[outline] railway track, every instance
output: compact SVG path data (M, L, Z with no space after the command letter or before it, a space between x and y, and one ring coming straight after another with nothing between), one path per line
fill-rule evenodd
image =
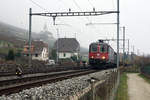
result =
M90 66L83 67L85 66L76 67L78 66L71 67L73 66L68 67L64 66L50 66L49 69L43 70L45 71L41 70L36 71L35 72L34 69L28 69L28 71L26 71L22 70L23 74L22 72L23 75L30 74L43 73L56 72L60 71L58 72L62 71L73 70L88 69L92 69L91 68ZM15 71L11 71L13 72L0 72L0 77L4 77L7 76L5 77L10 76L16 76L15 73ZM33 70L32 72L31 70L32 70Z
M9 94L18 92L24 89L30 88L43 85L44 84L58 81L70 78L79 76L88 74L93 73L99 71L97 70L84 69L80 70L72 70L68 71L56 72L43 74L39 75L35 75L26 77L25 76L19 77L12 79L6 79L0 80L0 95L5 95L3 94L7 95Z

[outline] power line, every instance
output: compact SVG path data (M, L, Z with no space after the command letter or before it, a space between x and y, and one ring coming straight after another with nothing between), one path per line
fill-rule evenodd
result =
M35 5L37 6L41 9L47 12L50 12L38 3L32 0L28 0L30 1ZM74 3L79 10L82 11L82 9L81 8L75 0L73 0ZM91 23L90 19L87 17L85 18ZM92 27L95 28L96 31L98 29L94 26ZM92 6L93 6L91 2L88 0L91 5ZM58 0L60 1L62 0L60 0ZM62 1L62 2L63 2L64 1ZM64 4L65 6L65 3Z
M47 12L50 12L48 10L43 7L39 4L32 0L28 0L30 1L41 9ZM81 9L79 5L78 5L76 1L75 2L76 6L78 6L81 11ZM64 6L66 6L64 5L69 6L67 5L61 0L57 0L63 2ZM64 21L63 21L59 19L60 22L64 23ZM54 27L56 29L57 29L55 25ZM65 24L66 24L67 23L65 23Z
M93 7L91 8L95 8L93 5L90 1L91 0L88 0L89 4Z
M62 2L64 6L65 8L65 6L70 7L69 5L62 0L56 0Z
M82 11L81 7L80 7L76 1L77 0L73 0L73 2L77 8L81 11ZM90 19L87 17L85 18L91 23ZM58 0L62 2L63 2L64 5L66 5L62 0ZM95 28L97 30L95 26L92 27ZM92 6L93 7L92 3L90 3ZM89 2L90 2L90 1L89 0ZM68 5L67 4L67 6L68 6Z
M43 7L34 1L32 0L28 0L30 1L37 6L43 10L47 12L50 12L48 11Z
M73 0L74 3L79 10L82 11L82 9L81 8L75 0Z
M75 0L73 0L74 3L81 12L83 10L81 8ZM92 23L92 21L88 18L90 17L86 17L86 19L90 22L88 23ZM96 30L98 29L94 26L91 26L96 29L94 30ZM89 1L90 0L88 0L88 1ZM97 31L95 31L95 32L96 32Z

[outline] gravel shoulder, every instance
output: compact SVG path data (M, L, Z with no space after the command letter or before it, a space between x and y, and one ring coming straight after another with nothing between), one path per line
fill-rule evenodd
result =
M29 89L26 89L18 93L11 94L6 96L7 95L4 95L0 96L0 100L67 100L67 97L72 96L86 88L90 85L90 82L88 80L92 78L90 77L93 77L97 79L102 80L107 76L106 72L109 73L113 70L103 70L105 71L101 71L94 73L78 77L74 77L74 78L61 81L54 83L47 84L37 87Z
M145 80L138 76L139 75L135 73L133 74L127 74L128 78L128 88L129 100L150 100L150 84L145 81Z

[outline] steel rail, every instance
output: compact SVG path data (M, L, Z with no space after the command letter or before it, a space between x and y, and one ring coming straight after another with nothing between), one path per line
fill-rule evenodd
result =
M12 84L2 85L4 87L0 87L0 95L5 95L3 94L7 95L9 94L18 92L24 89L30 88L33 87L42 85L48 83L55 82L66 79L79 76L84 75L91 73L97 72L99 70L79 70L77 71L58 73L40 76L27 78L23 79L21 78L14 81L15 80L9 80L4 82L4 83L8 82L6 83L11 83L11 81L13 81ZM0 83L2 84L1 81Z

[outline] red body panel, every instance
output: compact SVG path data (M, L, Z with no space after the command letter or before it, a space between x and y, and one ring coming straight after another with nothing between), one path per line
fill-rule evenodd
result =
M98 52L90 52L89 54L89 58L95 59L106 60L106 61L109 60L108 52L103 53L101 52L100 51L100 45L98 45L97 48L98 48ZM102 58L105 57L105 59Z
M105 57L105 60L110 60L109 59L108 52L106 53L94 52L95 53L90 52L89 54L89 58L96 59L103 59L104 60L102 57Z
M112 46L110 46L106 43L91 43L89 47L89 64L92 65L108 65L106 64L110 65L111 63L112 66L115 65L116 60L115 62L115 56L116 58L114 51L111 47Z

